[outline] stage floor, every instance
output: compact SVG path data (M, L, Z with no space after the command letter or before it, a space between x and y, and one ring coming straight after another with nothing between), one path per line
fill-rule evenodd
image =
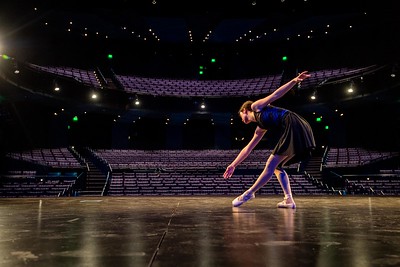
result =
M55 198L0 198L0 266L12 267L17 266L96 266L158 266L162 267L197 266L211 267L218 266L272 266L276 267L313 266L400 266L400 197L370 196L299 196L295 197L297 210L278 209L275 204L281 200L281 196L259 196L238 208L230 207L234 196L208 197L180 196L176 197L77 197Z

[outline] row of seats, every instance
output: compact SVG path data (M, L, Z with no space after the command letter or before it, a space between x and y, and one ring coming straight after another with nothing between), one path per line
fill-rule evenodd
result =
M35 179L22 177L18 178L14 177L13 179L8 179L0 184L0 197L4 197L8 198L13 197L58 197L63 196L70 192L75 181L76 180L53 180L37 179L37 176Z
M213 149L199 150L146 150L114 149L96 149L91 152L98 158L108 163L113 170L126 169L154 169L159 168L165 170L178 170L201 169L225 169L234 159L240 151L236 149L224 150ZM241 169L263 169L265 166L266 158L272 151L268 149L255 149L242 164L237 167ZM290 168L297 168L297 163L287 167Z
M366 194L387 195L400 195L400 175L389 177L391 176L372 176L370 175L364 176L355 177L351 179L346 179L346 187L348 194Z
M30 63L28 63L28 66L35 70L53 74L64 77L72 78L81 83L87 86L97 88L103 88L102 81L100 78L100 74L95 70L88 70L62 66L42 66Z
M257 178L258 174L243 174L235 175L227 180L222 177L222 173L201 173L197 172L191 173L186 172L164 173L139 173L131 173L117 172L113 173L108 193L111 196L155 195L232 195L241 194L250 187ZM322 195L328 193L323 189L314 184L303 175L299 175L291 174L290 177L293 195ZM278 194L282 196L283 192L277 179L273 177L268 184L260 190L257 194L264 195Z
M123 75L112 73L112 79L119 85L120 89L130 94L135 94L157 96L198 97L240 97L252 95L264 95L269 93L276 89L284 82L282 74L277 74L244 79L217 80L176 79L143 77L132 75ZM327 69L312 71L312 76L304 81L299 86L299 90L321 86L325 83L339 79L351 78L367 74L379 68L376 64L371 66L352 68L347 67L334 69ZM64 77L72 78L92 88L103 88L106 86L102 73L98 70L87 70L61 66L44 66L28 63L28 66L35 70L53 74Z
M26 151L12 152L7 153L7 157L11 159L20 160L37 164L53 168L81 168L85 167L85 163L78 159L66 146L61 148L47 148L35 149Z
M342 148L332 147L327 151L326 156L324 160L324 167L330 168L343 167L353 167L365 165L376 161L391 158L400 154L398 152L388 151L376 151L353 147L353 148L346 147Z
M168 169L203 168L201 167L214 168L225 168L236 156L241 151L237 149L230 149L222 150L216 149L194 150L143 150L121 149L92 149L93 155L106 162L114 169L148 169L161 168ZM10 152L7 155L8 158L30 162L56 168L80 168L85 167L84 162L78 158L69 149L65 148L35 149L26 151ZM382 160L396 156L399 152L381 151L374 151L361 148L338 148L332 147L327 151L324 163L324 167L344 167L361 166L375 161ZM243 163L238 167L248 169L264 169L266 156L270 154L272 150L266 149L255 149ZM297 164L293 164L287 168L297 168Z
M241 96L266 94L271 92L282 84L282 74L274 75L249 79L227 80L183 80L173 79L151 78L121 75L115 75L115 78L124 90L129 93L156 96L176 96L180 97L185 96L193 97L200 96L208 97L231 96Z

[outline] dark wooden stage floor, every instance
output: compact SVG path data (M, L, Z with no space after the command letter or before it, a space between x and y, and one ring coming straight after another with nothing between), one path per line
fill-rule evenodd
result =
M400 198L379 196L296 196L297 210L276 209L276 203L282 199L277 196L260 196L238 208L231 208L231 201L234 197L190 197L81 197L59 198L0 198L0 266L58 266L114 266L118 267L131 266L203 266L207 267L222 266L272 266L276 267L315 266L400 266Z

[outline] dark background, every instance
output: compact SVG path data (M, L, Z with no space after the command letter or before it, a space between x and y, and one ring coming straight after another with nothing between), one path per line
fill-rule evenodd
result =
M375 64L389 66L387 72L380 72L353 80L359 93L353 98L344 97L341 92L349 81L328 85L319 91L319 103L311 103L303 96L311 92L293 91L276 104L300 113L312 124L318 144L322 146L357 146L391 150L399 149L399 49L399 10L395 1L287 1L151 1L117 1L103 6L81 7L78 2L56 3L41 1L14 1L2 5L0 12L0 54L10 56L22 63L26 62L44 66L62 66L85 69L99 68L103 73L115 72L119 74L177 79L242 79L282 73L287 77L292 77L302 70L314 71L348 67L363 67ZM24 90L1 79L0 85L1 129L0 134L2 150L9 150L72 145L112 148L167 149L242 148L251 137L254 128L241 124L236 111L245 98L207 99L207 110L198 110L199 99L156 98L143 96L141 108L130 106L128 97L110 93L103 105L89 105L78 93L70 100L54 99ZM259 147L270 147L274 142L274 135L268 135ZM43 87L45 78L23 77L33 80L32 84ZM199 75L199 66L204 66L205 74ZM322 122L315 122L317 116L323 116ZM71 120L76 114L79 118L78 123ZM282 61L282 56L288 56L288 61ZM250 100L260 97L248 95ZM106 57L112 53L112 60ZM217 61L211 64L211 58Z

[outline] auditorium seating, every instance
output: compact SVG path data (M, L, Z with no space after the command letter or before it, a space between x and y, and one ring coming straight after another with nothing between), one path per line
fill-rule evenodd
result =
M101 149L88 149L89 153L98 160L99 164L105 164L110 170L106 195L113 196L158 195L236 195L241 193L255 181L265 165L266 155L270 154L271 150L265 149L256 149L236 168L234 176L227 180L222 177L226 167L236 156L241 151L237 149L173 150ZM78 169L83 172L87 170L79 153L69 148L58 148L44 149L8 153L7 157L17 161L35 163L30 169L21 170L11 169L1 174L0 187L1 196L7 197L28 196L55 196L74 195L75 185L79 172L74 172ZM369 163L379 162L396 155L394 152L373 151L360 148L328 148L323 163L324 170L336 167L342 168L341 175L347 182L347 194L365 194L398 195L400 191L400 172L397 168L391 169L382 169L378 172L366 174L362 173L351 174L346 170L356 165L361 168ZM286 168L290 178L294 195L311 195L330 194L331 192L310 176L297 171L297 163ZM259 195L283 194L276 177L272 177L268 185L259 190ZM44 174L42 167L46 167L48 172ZM69 172L76 175L65 175Z
M323 85L323 84L331 82L342 79L349 79L360 76L365 75L379 68L379 66L375 65L363 67L357 68L351 68L347 67L334 69L325 69L321 70L311 71L312 75L311 77L305 80L301 83L300 89L304 89L316 87Z
M117 84L121 89L129 94L138 95L185 97L246 97L250 95L256 96L270 93L285 82L284 78L282 74L272 74L264 76L250 78L232 79L203 80L193 79L179 79L163 78L143 77L135 75L124 75L116 73L113 71L110 72L111 77L105 78L99 69L90 69L88 70L62 66L43 66L27 62L27 66L34 70L53 74L58 76L72 78L91 88L104 88L108 86L107 80L113 80L113 84ZM377 65L362 67L345 67L333 69L326 69L310 71L313 75L304 81L298 86L298 90L315 88L327 83L334 82L338 80L349 79L366 75L382 67Z
M236 156L239 152L239 150L219 150L215 149L199 150L141 150L119 149L97 149L93 151L93 153L107 162L113 170L124 169L136 170L145 169L153 169L174 170L207 169L225 168ZM254 150L247 160L240 165L239 168L256 169L263 168L265 164L265 155L268 155L272 151L268 150Z
M108 195L213 195L240 194L254 182L264 167L266 155L270 154L271 150L262 149L253 151L246 160L237 166L235 175L226 181L223 177L224 170L236 156L240 150L218 150L214 149L202 150L137 150L111 149L96 149L93 153L107 162L113 170L109 188ZM290 178L293 184L293 194L324 194L325 192L302 174L291 174ZM259 194L282 194L282 190L275 176L268 186L259 191ZM294 173L298 164L293 164L287 168Z
M97 71L93 70L80 69L71 67L61 66L42 66L30 63L27 63L29 67L35 70L49 73L60 76L65 77L71 78L76 80L87 86L95 88L101 88L103 87L100 73L97 73Z
M396 169L385 169L384 165L379 165L383 162L388 161L396 161L399 157L399 152L395 151L385 151L371 150L354 147L331 147L325 152L325 156L323 160L323 169L331 173L334 173L344 181L343 193L350 194L383 195L399 195L400 191L400 170Z
M195 80L152 78L134 76L120 75L114 74L115 78L123 89L128 93L134 94L158 96L194 97L218 97L227 96L234 97L265 94L271 92L280 86L282 81L282 75L280 74L246 79L228 80Z
M126 92L134 94L158 96L172 96L185 97L183 96L194 97L198 96L207 97L236 96L261 95L270 93L284 83L282 75L280 74L254 78L231 80L181 80L173 79L151 78L128 75L120 75L114 74L115 78L121 86ZM312 72L312 76L301 83L299 90L317 87L327 82L339 79L350 78L363 75L375 70L378 66L373 65L359 68L345 68L318 70Z
M70 175L57 176L49 175L40 175L36 174L36 171L12 171L1 175L0 192L0 197L56 197L67 196L71 194L74 188L72 188L76 181L77 177Z
M75 168L80 169L85 167L85 163L80 159L75 156L68 148L65 147L61 148L38 149L28 150L30 151L8 152L7 157L12 159L21 160L40 165L46 166L52 168L60 168L73 169Z
M359 173L346 175L342 176L346 179L349 194L365 194L388 195L400 195L400 169L381 169L374 173Z
M336 147L332 147L327 151L326 156L323 163L324 167L328 168L347 167L354 167L369 164L374 162L391 158L399 155L399 152L387 151L379 151L369 150L361 148L351 147L342 147L344 148Z
M259 174L236 174L228 180L224 179L221 171L208 172L194 171L188 171L184 172L172 172L168 173L162 172L114 172L112 177L108 195L113 196L150 195L230 195L241 194L251 186L257 178ZM316 186L302 174L290 174L293 194L300 195L321 195L327 193ZM265 195L284 194L277 179L273 177L268 184L256 194Z

